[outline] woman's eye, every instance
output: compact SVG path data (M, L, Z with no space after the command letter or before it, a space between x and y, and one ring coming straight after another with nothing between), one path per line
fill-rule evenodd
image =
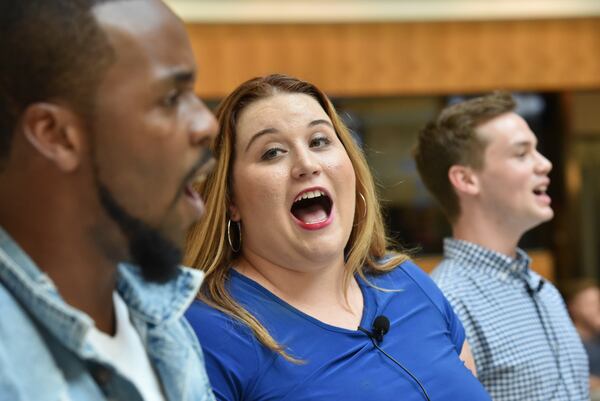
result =
M286 152L282 149L278 148L270 148L272 149L268 149L261 157L261 160L269 160L273 159L279 155L281 153L282 153Z
M331 142L327 137L321 136L323 137L317 137L311 140L310 145L312 147L322 147L331 143Z

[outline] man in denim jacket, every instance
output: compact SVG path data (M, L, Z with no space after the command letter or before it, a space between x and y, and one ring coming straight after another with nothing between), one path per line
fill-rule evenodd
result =
M182 314L195 295L202 278L195 272L179 267L186 230L203 213L203 203L192 188L192 183L202 179L214 163L208 148L217 128L215 119L194 93L195 61L183 24L158 0L1 0L0 5L0 265L0 401L77 400L213 400L199 347Z

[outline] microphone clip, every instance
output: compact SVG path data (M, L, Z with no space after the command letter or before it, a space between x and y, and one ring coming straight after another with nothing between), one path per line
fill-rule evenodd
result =
M376 317L373 323L372 330L370 331L364 328L359 326L358 330L367 334L370 339L377 342L377 344L383 343L383 339L386 333L389 331L390 325L389 319L385 316L381 315Z
M545 283L545 280L541 279L540 280L536 288L532 288L526 281L525 284L525 289L529 296L533 297L533 296L541 291Z

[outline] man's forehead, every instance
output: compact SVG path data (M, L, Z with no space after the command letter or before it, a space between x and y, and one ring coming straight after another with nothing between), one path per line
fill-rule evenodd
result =
M181 22L162 1L156 0L117 0L99 4L93 8L92 12L101 28L106 32L110 39L114 39L114 37L119 35L139 38L157 35L167 35L174 32L178 35L185 31Z
M111 26L131 29L136 30L143 29L161 23L170 12L168 8L160 1L152 0L115 0L98 4L92 8L92 12L101 26Z
M94 8L93 12L100 26L117 55L117 61L114 68L134 70L140 73L147 68L154 70L161 75L160 70L182 70L195 72L195 61L183 23L160 0L118 0L99 5Z
M527 124L524 119L514 112L508 112L495 117L476 127L476 132L479 137L488 143L494 140L499 140L501 138L508 142L530 140L535 139Z

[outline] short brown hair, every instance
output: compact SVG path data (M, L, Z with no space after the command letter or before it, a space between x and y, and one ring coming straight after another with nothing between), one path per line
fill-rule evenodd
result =
M440 205L450 222L454 222L460 214L460 207L457 196L449 180L448 171L452 165L464 165L479 169L483 167L483 154L486 144L476 133L476 128L480 125L499 115L513 111L516 105L514 100L508 92L495 92L488 95L471 99L446 107L435 120L427 124L425 128L419 133L418 141L413 153L420 176L425 185Z

